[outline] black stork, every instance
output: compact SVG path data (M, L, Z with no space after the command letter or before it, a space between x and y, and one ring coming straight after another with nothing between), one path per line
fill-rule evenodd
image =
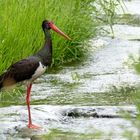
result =
M30 108L30 93L33 81L35 80L44 73L47 67L51 65L52 61L52 41L51 37L50 30L51 29L58 33L64 37L69 40L71 40L71 38L66 35L52 22L45 20L42 23L42 28L44 32L45 36L45 42L42 48L35 54L19 61L9 67L6 72L1 75L0 78L0 89L4 87L7 87L16 84L16 83L26 81L27 85L27 92L26 101L28 109L28 128L36 129L41 127L38 126L33 124L32 122Z

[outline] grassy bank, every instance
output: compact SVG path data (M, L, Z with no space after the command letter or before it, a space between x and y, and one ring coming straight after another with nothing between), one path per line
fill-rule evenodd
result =
M138 115L138 119L140 124L140 86L139 89L137 90L136 95L134 95L134 99L136 99L134 100L137 107L137 110L138 110L139 115ZM138 63L135 65L136 71L140 74L140 57L139 57ZM140 125L139 125L139 128L140 128ZM140 130L140 129L139 129ZM140 134L140 133L139 134Z
M132 100L133 98L133 102L136 107L137 112L136 117L137 118L133 118L130 116L127 118L130 119L133 125L133 127L137 129L137 131L133 132L135 131L126 131L124 135L124 137L128 139L129 140L133 140L131 139L135 140L139 140L140 139L140 85L137 87L139 87L136 91L134 95L133 93ZM140 58L136 61L135 59L134 62L134 66L138 74L140 74Z
M0 21L1 19L0 30L0 72L7 68L10 64L20 59L28 56L32 54L38 50L42 46L44 39L44 35L41 28L42 21L45 19L51 20L67 34L73 39L73 42L69 42L59 36L55 33L52 32L53 40L53 47L54 51L53 54L54 64L58 64L68 60L69 59L74 59L80 55L80 51L78 47L75 47L75 44L80 43L90 37L91 37L92 33L93 21L90 14L91 13L90 0L85 1L87 2L82 2L82 0L75 0L77 1L69 0L62 0L58 1L52 0L40 0L36 1L32 0L19 0L21 1L13 0L7 0L5 1L0 1Z
M85 41L93 36L95 36L97 32L96 27L105 22L106 23L112 25L112 20L114 17L114 13L115 13L114 9L116 6L117 0L109 0L108 2L103 0L97 1L99 0L88 0L84 1L80 0L58 0L60 1L52 0L19 0L20 1L14 0L7 0L3 1L0 1L0 22L1 20L0 29L0 73L8 67L13 63L36 52L42 45L44 40L44 36L41 27L42 20L47 19L51 20L67 34L74 40L72 41L67 41L55 33L52 32L53 40L53 60L54 58L53 64L58 65L68 61L71 61L77 59L82 56L84 51L85 51L85 47L80 47L79 44L81 45ZM104 14L107 20L103 21L99 17ZM100 8L95 7L98 5Z
M85 0L87 1L79 0L44 0L7 0L3 1L0 1L0 22L1 20L0 29L0 74L13 63L36 52L40 49L43 44L44 40L44 35L41 26L43 20L46 19L53 21L58 27L73 39L72 42L68 41L61 37L56 33L52 32L53 46L53 65L57 66L67 62L70 62L74 60L81 60L87 50L88 46L85 42L91 38L97 35L100 25L109 24L110 26L112 25L116 14L115 9L119 3L117 0ZM0 97L1 101L0 106L6 106L12 104L17 104L25 102L20 93L24 93L27 91L22 91L23 88L18 88L12 92L14 93L12 95L10 90L5 95L5 90Z

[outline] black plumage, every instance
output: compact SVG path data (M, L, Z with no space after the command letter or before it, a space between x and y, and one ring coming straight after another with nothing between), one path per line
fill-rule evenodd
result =
M16 64L11 65L6 72L2 74L0 79L1 87L11 86L12 85L18 82L23 82L21 81L30 80L28 79L32 78L32 76L38 67L39 65L39 60L35 57L33 57L29 58L31 57L27 58L15 63Z
M44 32L45 36L45 41L43 46L38 52L31 56L27 58L21 60L12 65L8 68L6 72L3 73L0 77L0 89L4 87L7 87L15 84L19 82L27 81L27 89L26 104L27 102L29 120L28 124L28 128L38 128L40 127L33 124L32 123L30 108L30 93L33 81L45 72L47 66L50 66L52 62L52 42L51 38L50 29L52 29L58 33L63 36L67 39L71 40L71 39L55 26L53 23L46 20L45 19L42 23L42 28Z
M21 60L10 66L5 73L3 73L0 77L0 88L10 86L18 82L21 82L26 80L30 80L35 73L35 72L39 66L40 63L40 61L43 66L50 66L52 61L52 43L51 39L50 28L47 23L49 22L45 20L44 22L43 20L42 26L45 36L45 41L43 47L35 54L34 55L27 58ZM31 83L32 81L36 79L32 79Z

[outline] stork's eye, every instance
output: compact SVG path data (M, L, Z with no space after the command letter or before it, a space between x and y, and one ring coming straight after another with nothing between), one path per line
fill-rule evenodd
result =
M54 22L48 22L48 24L50 27L53 23Z

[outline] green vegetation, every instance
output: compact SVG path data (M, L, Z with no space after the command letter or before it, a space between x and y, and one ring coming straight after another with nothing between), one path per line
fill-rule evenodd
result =
M112 25L113 19L115 14L115 8L119 2L116 0L110 0L106 1L102 0L98 1L99 0L88 0L84 1L80 0L58 0L60 1L52 0L42 0L38 1L28 0L19 0L21 1L13 0L8 0L4 1L0 1L0 22L1 20L0 29L0 73L8 67L13 63L36 52L42 46L44 37L41 27L42 21L45 19L51 20L67 34L74 40L68 41L56 34L56 33L52 32L53 40L53 65L58 65L66 62L78 59L81 55L82 57L86 49L86 45L83 47L84 42L93 36L95 36L97 32L96 27L103 23ZM104 14L107 20L101 21L99 17ZM100 5L100 8L98 10L97 5Z
M125 24L135 26L140 26L140 19L139 15L123 14L125 15L118 15L117 20L116 18L116 23L121 24Z
M60 130L54 129L53 128L52 133L51 131L48 135L38 136L33 136L32 139L37 139L44 140L48 139L49 140L56 140L60 139L61 140L61 139L66 140L74 140L72 139L81 140L85 140L98 139L100 138L102 134L101 132L96 132L98 131L94 130L93 134L82 134L70 132L64 132Z
M69 0L70 1L64 0L57 1L53 0L42 0L38 1L28 0L19 0L21 1L13 0L7 0L5 1L0 1L0 18L1 22L0 27L0 61L0 73L4 70L10 65L20 59L28 56L32 54L38 50L43 44L44 40L44 36L43 32L41 28L42 21L45 19L51 20L67 34L73 39L73 42L68 41L56 34L52 32L53 41L54 59L54 64L58 64L68 60L77 58L80 54L82 48L74 47L87 39L91 36L93 32L92 28L94 24L90 14L91 10L90 4L91 0L87 0L86 2L82 2L82 0L75 0L77 1Z
M137 129L137 131L134 131L136 132L129 130L131 131L125 131L124 136L126 138L129 140L133 140L131 139L135 140L139 140L140 138L140 89L136 90L138 91L133 95L133 99L135 106L136 104L137 111L136 118L135 119L128 115L128 119L131 120L131 121L133 125L133 127Z
M135 93L136 94L133 94L132 98L133 102L135 105L137 109L136 119L135 117L135 119L130 116L128 116L128 119L132 121L133 126L138 130L134 132L135 131L127 131L124 133L124 137L128 139L129 140L133 140L131 139L135 140L139 140L140 138L140 88L138 88ZM134 65L137 72L140 74L140 57L138 61L134 61Z
M27 57L36 52L42 47L44 40L44 35L41 26L43 20L46 19L53 21L58 27L73 39L72 42L68 41L61 37L57 34L52 31L53 47L53 66L57 66L50 71L54 73L61 68L61 64L65 63L70 64L74 60L81 60L87 50L89 46L87 41L98 33L100 25L109 24L111 27L113 24L113 20L116 14L114 9L120 2L116 0L99 0L85 0L87 1L79 0L58 0L60 1L52 0L41 0L37 1L31 0L8 0L4 1L0 1L0 22L1 20L0 29L0 74L5 70L13 63L23 58ZM22 104L21 100L24 95L23 95L22 87L16 89L4 92L0 95L1 101L1 106L6 106L12 104ZM73 74L73 78L77 75ZM104 21L101 19L105 17Z
M138 123L137 124L138 130L140 130L140 89L138 89L134 97L135 105L136 103L138 113L137 118ZM140 59L139 57L139 61L135 66L135 67L138 73L140 74ZM139 134L140 134L140 133L139 132Z

